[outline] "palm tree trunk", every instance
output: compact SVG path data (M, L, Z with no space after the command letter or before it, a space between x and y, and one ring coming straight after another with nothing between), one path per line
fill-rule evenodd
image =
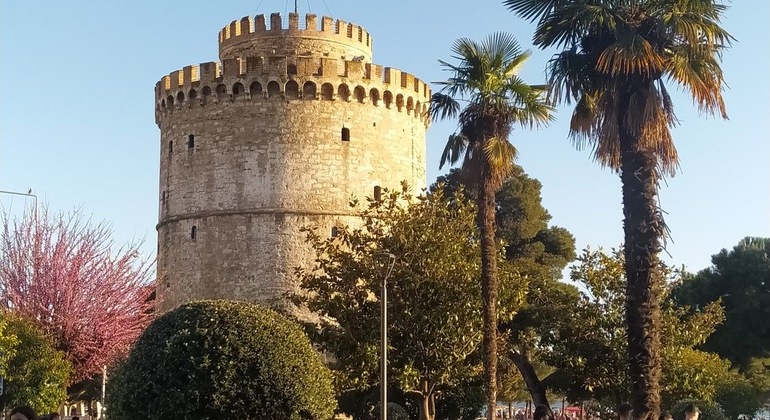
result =
M660 338L660 302L662 281L658 268L658 255L661 249L661 239L664 232L664 223L657 204L658 178L655 155L651 152L638 150L638 141L619 123L621 147L621 176L623 196L625 273L627 278L626 301L626 316L628 339L629 370L631 387L631 402L635 419L658 419L660 407L660 391L659 384L661 373Z
M495 226L495 191L488 163L484 162L482 166L477 203L478 210L477 221L480 230L481 248L481 285L484 319L483 343L484 353L484 380L486 388L487 406L487 420L494 420L497 402L497 327L496 304L498 297L497 270L496 264L497 258L497 252Z

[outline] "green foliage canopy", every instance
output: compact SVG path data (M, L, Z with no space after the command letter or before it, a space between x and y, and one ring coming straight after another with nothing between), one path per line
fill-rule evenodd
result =
M569 398L575 400L593 398L612 407L628 399L628 362L626 357L625 306L625 279L622 253L585 250L578 258L578 264L571 269L571 279L582 287L582 298L575 301L574 309L565 312L566 321L558 323L547 360L563 372L561 385ZM695 313L673 305L664 305L661 318L662 334L663 377L661 388L664 406L684 398L695 398L714 402L719 387L730 378L730 363L714 355L696 349L714 330L725 317L719 303L711 303ZM673 282L680 274L661 263L658 273ZM671 290L668 286L663 295L668 296Z
M696 273L685 275L673 294L675 301L681 305L687 305L697 310L713 302L721 302L725 311L725 320L705 342L704 350L713 351L726 358L742 369L747 369L754 358L770 358L770 315L770 238L755 238L747 237L739 242L732 250L724 249L712 256L712 266Z
M389 338L389 370L401 388L424 402L423 416L429 416L431 402L436 391L479 374L481 360L477 353L482 339L482 306L479 280L481 268L478 231L475 224L475 207L458 192L450 200L444 197L442 188L416 199L405 191L386 191L382 201L373 201L361 212L361 228L340 227L335 238L321 237L312 230L307 230L309 243L316 251L316 266L309 270L300 270L298 274L303 292L294 296L295 302L304 305L320 316L320 323L309 326L311 338L322 350L333 354L339 389L368 387L378 383L378 361L381 281L383 277L375 255L385 250L395 255L396 259L388 284ZM501 270L500 320L509 320L523 300L526 284L513 270ZM504 266L503 252L498 252L498 263Z
M309 419L326 420L332 417L335 406L330 372L323 364L307 338L298 326L272 310L243 302L221 301L199 301L184 305L157 318L142 335L125 362L111 377L108 383L107 407L111 419L122 420L141 418L205 418L284 419L292 420Z
M72 372L72 366L64 353L55 349L53 341L45 335L37 324L3 309L0 313L0 363L0 372L5 380L3 398L7 406L27 405L41 412L48 412L57 410L60 404L66 400L66 386Z

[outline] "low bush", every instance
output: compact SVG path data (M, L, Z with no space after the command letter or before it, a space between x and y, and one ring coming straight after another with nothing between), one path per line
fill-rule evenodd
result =
M108 383L107 408L111 420L124 420L142 418L210 419L309 419L326 420L332 418L335 405L330 371L325 366L305 335L298 326L272 310L248 303L228 301L199 301L184 305L156 319L142 335L124 363L115 370Z

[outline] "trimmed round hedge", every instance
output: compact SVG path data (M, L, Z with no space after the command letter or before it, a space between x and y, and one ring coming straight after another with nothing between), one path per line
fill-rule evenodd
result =
M142 418L204 419L304 419L327 420L333 416L335 404L330 371L323 364L304 333L298 326L272 310L249 303L229 301L199 301L184 305L157 318L142 335L123 364L116 368L108 382L107 409L110 419L123 420Z

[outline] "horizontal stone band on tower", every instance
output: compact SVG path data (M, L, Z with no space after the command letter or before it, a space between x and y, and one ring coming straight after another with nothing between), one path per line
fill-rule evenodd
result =
M355 217L359 214L355 211L342 211L303 209L273 208L252 208L250 209L213 210L190 213L166 217L156 225L156 229L168 224L185 220L234 215L263 215L267 214L321 216L346 216Z

